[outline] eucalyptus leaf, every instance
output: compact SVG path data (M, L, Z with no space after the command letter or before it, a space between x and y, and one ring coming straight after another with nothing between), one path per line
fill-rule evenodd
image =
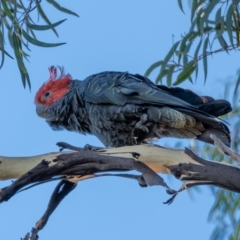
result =
M223 36L222 35L225 29L224 28L225 23L224 21L224 17L221 16L221 8L219 8L216 13L215 19L216 31L217 37Z
M178 5L182 12L185 14L184 9L183 11L182 0L178 0Z
M0 68L3 66L5 57L4 52L4 36L1 30L0 33L0 40L1 54L1 61Z
M62 45L67 43L48 43L42 42L38 40L33 38L29 35L25 32L27 31L22 30L22 33L25 39L32 44L40 47L56 47Z
M206 1L204 0L194 0L192 1L191 14L191 21L193 21L194 16L196 13L197 9L199 9L201 5Z
M72 11L59 5L56 1L52 0L47 0L47 2L51 4L57 9L62 12L73 15L79 17L79 15Z
M163 62L160 72L158 76L161 75L161 72L164 71L167 64L171 58L172 57L174 56L174 52L175 53L178 46L180 42L181 41L177 41L171 48L165 57L163 61Z
M198 7L198 1L194 0L192 1L191 12L191 18L190 16L191 21L193 21L195 13Z
M227 44L225 40L222 35L218 37L217 35L217 38L222 48L227 52L228 52L227 48L226 50Z
M233 37L232 26L232 22L233 14L232 5L230 5L227 11L226 18L226 27L229 38L231 45L232 47L234 44Z
M184 51L183 58L183 65L186 66L188 62L188 53L191 47L192 43L193 42L189 42Z
M203 41L202 37L199 41L199 42L195 50L194 55L194 59L197 61L199 51L201 47ZM196 75L196 79L198 75L198 67L196 67L196 72L195 70Z
M21 48L21 42L17 36L15 32L12 36L12 40L14 49L14 51L19 69L21 76L22 82L25 89L26 85L26 80L30 89L31 88L29 76L26 68L24 64L22 55L21 54L22 49Z
M235 25L236 31L237 29L236 33L237 45L240 46L240 36L239 29L240 31L239 24L239 16L238 5L239 1L235 0L232 0L232 1L233 17Z
M14 59L4 48L0 47L0 51L7 55L9 58ZM2 66L1 64L0 69Z
M235 85L234 94L236 94L240 83L240 71L239 71L237 80Z
M180 42L181 41L177 41L171 48L167 54L164 59L164 62L167 63L171 58L174 54Z
M165 62L163 61L158 61L154 63L153 63L146 71L144 75L144 76L148 77L154 69L155 69L160 66Z
M48 30L58 26L59 25L65 21L66 21L66 19L62 19L64 20L61 20L55 23L47 25L39 25L28 23L27 22L27 27L28 27L34 30L40 30L38 31Z
M203 49L203 54L202 52L203 56L203 62L204 78L204 83L206 82L208 69L207 61L207 57L206 52L207 54L207 49L209 42L209 36L204 40Z
M166 77L167 72L168 74L168 69L165 69L159 73L156 79L156 83L157 85L160 81L162 84L162 79L165 75Z
M40 4L40 2L36 1L36 5L38 10L38 12L43 19L48 25L52 25L52 24L44 12ZM51 27L52 30L56 35L58 38L58 34L54 27Z
M14 19L14 18L12 14L12 13L8 7L8 6L5 0L2 0L1 2L3 7L4 13L7 14L5 15L11 19L12 22Z
M181 41L181 42L178 53L178 64L180 64L181 59L182 55L186 54L189 50L189 47L186 51L186 46L190 44L187 44L187 41L189 41L189 42L193 40L198 34L197 32L189 32L189 33L185 35Z
M170 67L169 65L169 68L167 72L167 81L166 82L168 87L171 87L172 83L172 78L173 72L175 68L175 65L171 65Z
M176 81L173 84L174 86L179 84L181 83L189 77L195 69L196 68L196 64L195 60L192 60L188 62L188 63L179 74Z
M213 10L217 5L219 2L219 0L212 0L208 3L210 4L206 4L203 12L203 15L200 20L200 32L203 33L203 30L206 24L207 27L208 23L208 18L210 14L211 14Z
M14 8L16 6L18 8L22 9L22 6L19 4L18 4L16 0L6 0L6 2L7 2L14 5Z

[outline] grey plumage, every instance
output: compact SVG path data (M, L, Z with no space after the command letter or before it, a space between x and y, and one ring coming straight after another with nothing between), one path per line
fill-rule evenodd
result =
M121 146L139 144L149 139L166 137L189 138L196 138L205 142L214 143L210 137L211 133L216 134L225 144L230 145L230 136L228 128L225 123L216 118L231 111L231 105L225 100L215 100L210 97L200 97L191 91L180 88L169 88L160 85L156 85L147 78L137 74L135 75L124 72L103 72L90 76L83 81L75 80L70 81L69 91L59 100L47 107L35 101L37 105L37 113L45 118L51 127L56 130L64 128L70 131L75 131L84 134L92 134L98 137L106 147L117 147Z

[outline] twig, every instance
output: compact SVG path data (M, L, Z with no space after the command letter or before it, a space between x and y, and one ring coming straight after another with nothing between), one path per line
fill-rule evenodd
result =
M53 192L49 202L48 205L47 209L43 215L40 219L36 224L35 228L38 230L41 230L46 224L50 216L60 203L76 186L76 184L65 180L63 180L58 184Z
M234 160L239 163L240 163L240 156L239 154L235 152L227 146L219 139L214 135L212 133L210 136L214 141L214 145L223 153L229 156Z

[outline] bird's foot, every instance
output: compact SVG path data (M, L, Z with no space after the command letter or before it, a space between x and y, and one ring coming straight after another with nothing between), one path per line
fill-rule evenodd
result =
M99 147L90 145L91 144L87 144L84 146L84 150L96 151L104 149L103 147Z
M55 144L60 148L59 151L68 150L77 151L82 150L82 148L71 145L67 143L63 142L59 142ZM99 147L93 146L89 144L86 144L83 148L85 150L97 151L100 150L104 149L103 147Z
M149 132L149 128L153 125L152 124L151 122L147 122L148 120L148 116L147 114L143 114L141 117L139 122L137 122L134 128L134 130L140 130L147 133Z
M79 151L81 148L74 146L64 142L59 142L55 144L60 148L59 151L62 151L66 149L68 150Z

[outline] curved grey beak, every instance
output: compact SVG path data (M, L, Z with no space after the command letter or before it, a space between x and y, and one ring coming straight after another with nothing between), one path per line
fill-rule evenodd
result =
M45 106L41 104L37 104L36 107L36 112L39 117L46 118L46 107Z

